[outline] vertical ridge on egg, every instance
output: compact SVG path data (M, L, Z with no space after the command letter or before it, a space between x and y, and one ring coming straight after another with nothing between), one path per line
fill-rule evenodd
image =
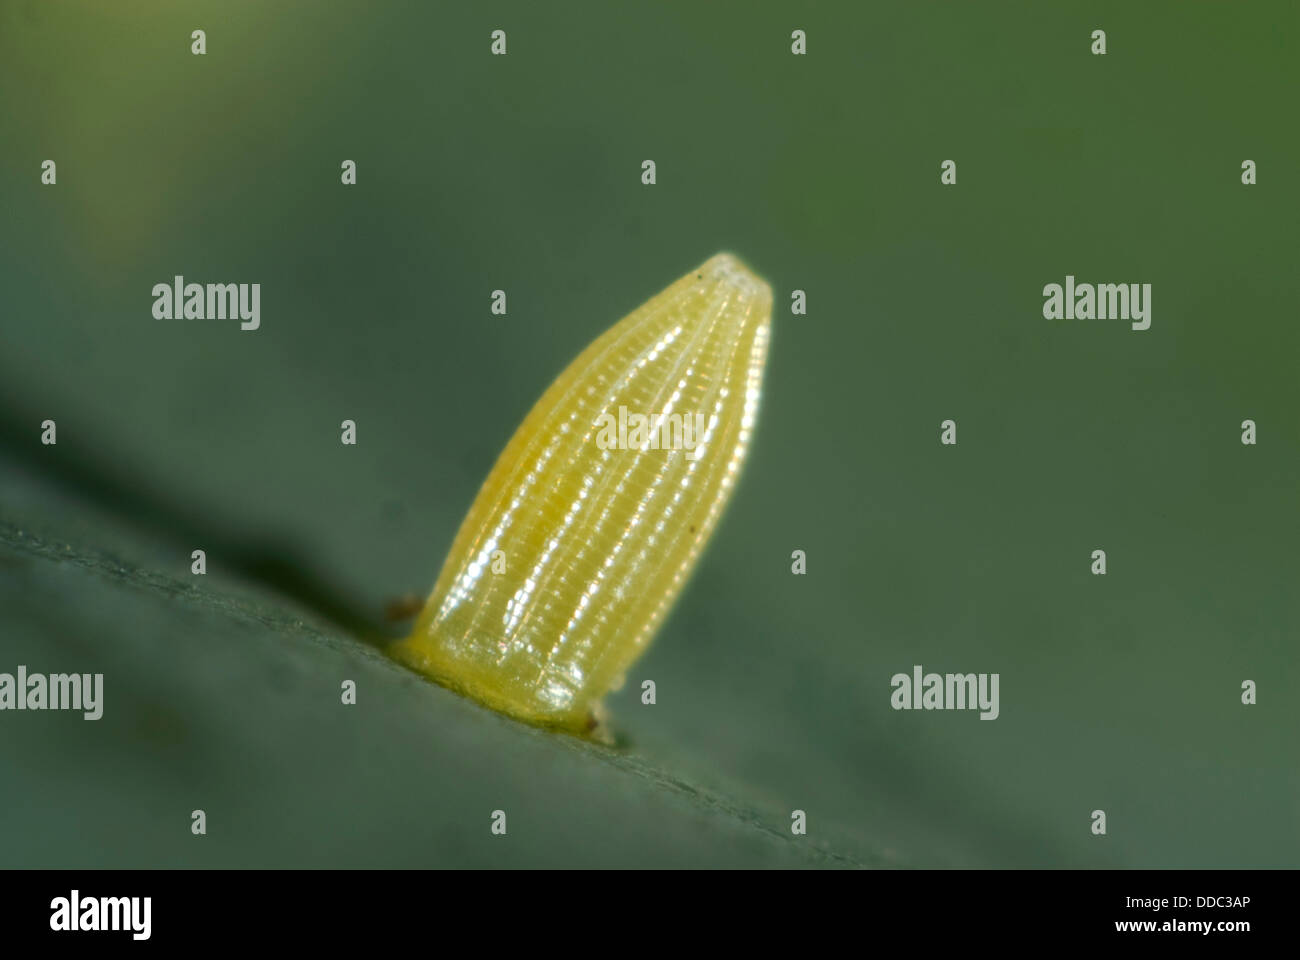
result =
M601 720L603 695L622 684L625 672L650 641L685 583L730 497L752 437L769 337L772 299L770 287L735 257L722 252L684 276L602 334L564 370L534 406L502 452L468 512L414 630L390 650L394 658L445 685L524 721L579 733L593 732Z

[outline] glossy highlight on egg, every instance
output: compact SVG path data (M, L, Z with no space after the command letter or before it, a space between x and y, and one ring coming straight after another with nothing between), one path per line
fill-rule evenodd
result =
M688 578L729 500L753 437L770 334L771 288L731 254L720 253L666 288L598 337L565 369L532 408L493 466L464 521L412 633L389 649L392 657L436 681L527 723L607 739L601 699L622 684L627 670L647 647Z

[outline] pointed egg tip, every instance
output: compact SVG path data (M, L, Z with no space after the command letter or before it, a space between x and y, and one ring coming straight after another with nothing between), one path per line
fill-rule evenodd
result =
M770 285L753 271L737 255L724 251L713 256L702 265L698 272L704 276L736 288L742 295L753 298L770 300L772 296Z

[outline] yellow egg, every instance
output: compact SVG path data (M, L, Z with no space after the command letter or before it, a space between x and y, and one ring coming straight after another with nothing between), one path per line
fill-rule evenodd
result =
M769 286L732 255L718 254L665 289L597 338L548 388L505 447L466 516L412 634L391 647L393 657L437 681L517 719L547 727L604 737L602 697L622 685L625 673L647 646L680 592L730 497L752 438L769 338L772 298Z

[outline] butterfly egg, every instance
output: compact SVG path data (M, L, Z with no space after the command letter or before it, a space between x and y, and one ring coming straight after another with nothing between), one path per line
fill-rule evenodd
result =
M449 687L526 722L578 733L597 732L603 717L602 696L622 684L625 672L647 646L684 585L731 495L752 438L769 338L772 299L770 287L733 256L722 252L677 281L601 335L546 390L503 450L468 512L411 635L390 648L395 659Z

